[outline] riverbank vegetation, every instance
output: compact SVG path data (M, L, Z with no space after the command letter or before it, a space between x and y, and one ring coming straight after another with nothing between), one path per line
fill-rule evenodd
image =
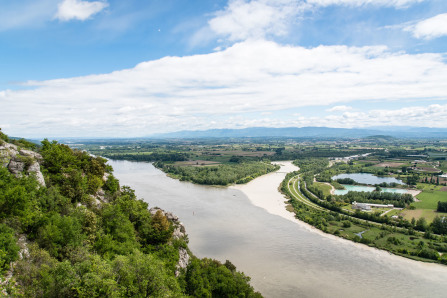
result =
M239 184L247 183L257 177L279 169L279 166L271 164L268 162L247 162L232 164L223 164L215 166L198 167L192 166L179 166L158 162L154 165L169 174L169 175L182 181L189 181L200 184L211 185L226 185L234 183Z
M237 271L235 266L228 261L223 264L215 260L195 258L189 250L187 237L173 233L180 229L179 223L160 210L151 212L147 203L137 198L133 190L128 187L120 187L119 182L113 175L113 169L106 164L106 160L55 142L44 140L38 150L41 156L37 155L46 185L39 184L35 175L13 174L4 165L0 167L0 295L27 297L227 297L238 295L242 297L261 297L249 284L250 278ZM191 257L187 266L182 268L178 266L181 250L187 251ZM8 139L2 134L0 144L2 156L8 155L10 151L4 145ZM21 141L15 145L26 144Z
M354 159L338 162L333 162L329 168L327 159L305 159L294 161L296 165L300 166L300 171L288 175L282 184L281 189L289 198L298 219L306 222L326 232L357 242L389 251L399 255L419 260L447 264L447 235L447 221L444 214L436 210L440 206L447 200L446 192L422 192L418 197L420 202L415 202L410 194L402 194L381 192L381 188L377 185L376 190L372 192L349 192L345 195L338 195L328 194L328 182L334 184L332 177L341 173L357 173L366 165L379 156L373 155L363 159ZM374 208L370 211L352 209L352 202L384 205L391 204L397 207L403 208L403 210L382 208ZM434 215L429 221L423 216L407 219L401 214L408 211L422 210L419 208L430 208ZM411 175L417 175L419 185L429 174L415 173L414 170L396 175L390 172L385 173L389 176L402 178ZM346 180L335 180L336 185L340 183L351 184L358 183ZM404 186L416 188L411 182Z

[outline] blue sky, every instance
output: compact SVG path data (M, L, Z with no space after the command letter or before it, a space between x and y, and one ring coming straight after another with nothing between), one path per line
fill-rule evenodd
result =
M10 135L29 137L118 137L141 136L184 129L237 128L256 126L284 127L295 126L364 127L387 125L447 127L447 0L240 0L225 1L171 0L158 1L138 0L117 1L49 0L0 0L0 127Z

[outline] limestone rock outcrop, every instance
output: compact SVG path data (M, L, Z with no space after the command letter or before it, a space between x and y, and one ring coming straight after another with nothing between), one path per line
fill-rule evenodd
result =
M21 177L23 175L34 175L38 182L41 186L45 187L45 180L42 173L40 169L40 164L43 160L42 156L38 153L30 150L20 149L16 145L0 141L0 165L7 168L13 174L17 177Z

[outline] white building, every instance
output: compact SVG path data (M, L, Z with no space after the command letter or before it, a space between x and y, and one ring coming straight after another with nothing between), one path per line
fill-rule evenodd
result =
M394 208L394 205L392 204L380 204L362 203L358 203L354 201L352 204L352 209L357 209L365 211L371 211L371 208Z

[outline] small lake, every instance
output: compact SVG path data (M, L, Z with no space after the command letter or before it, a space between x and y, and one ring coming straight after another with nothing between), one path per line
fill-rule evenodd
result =
M348 174L340 174L332 177L333 180L339 179L348 178L352 179L358 183L365 184L373 185L382 183L384 182L389 184L391 183L404 184L402 181L397 179L393 177L379 177L369 173L352 173Z
M337 188L334 192L335 195L344 195L348 193L349 191L364 192L371 192L375 190L375 187L366 186L352 185L342 185L346 188L343 190L337 190ZM397 193L402 194L407 193L409 192L405 189L387 188L381 188L381 191L384 192Z

